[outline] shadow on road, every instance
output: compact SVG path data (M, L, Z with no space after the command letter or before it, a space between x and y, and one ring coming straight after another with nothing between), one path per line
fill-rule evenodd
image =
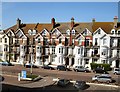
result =
M4 77L0 75L0 82L4 81L5 78Z
M80 89L78 89L72 86L74 85L71 83L65 87L61 87L56 85L51 85L43 87L31 88L21 87L16 85L2 84L2 92L22 92L20 91L27 92L60 92L58 91L62 92L60 91L65 92L79 92L79 91L81 92L82 90L80 91ZM83 90L84 90L88 88L89 86L88 84Z

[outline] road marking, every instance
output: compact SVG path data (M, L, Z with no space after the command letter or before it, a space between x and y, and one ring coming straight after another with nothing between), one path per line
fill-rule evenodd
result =
M87 83L85 84L93 85L104 86L113 87L120 88L120 86L107 84L103 84L91 83Z
M102 86L106 86L111 87L120 88L120 86L115 85L103 84L91 83L86 82L86 84L91 85L95 85ZM70 81L71 83L75 83L75 81Z
M19 77L14 75L3 74L2 73L3 76L14 77Z

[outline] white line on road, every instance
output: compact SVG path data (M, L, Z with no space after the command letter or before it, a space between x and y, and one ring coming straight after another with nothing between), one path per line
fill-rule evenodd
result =
M19 77L14 75L3 74L2 73L3 76L14 77Z

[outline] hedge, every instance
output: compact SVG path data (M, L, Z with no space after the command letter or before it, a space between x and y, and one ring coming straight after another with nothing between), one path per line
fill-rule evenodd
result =
M104 66L104 70L108 71L111 70L110 65L111 64L103 64L91 63L90 66L91 64L91 68L92 70L98 67L99 67L103 68Z

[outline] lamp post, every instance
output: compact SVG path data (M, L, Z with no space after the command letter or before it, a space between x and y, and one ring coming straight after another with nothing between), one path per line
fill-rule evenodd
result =
M32 43L31 45L31 69L30 72L32 76Z

